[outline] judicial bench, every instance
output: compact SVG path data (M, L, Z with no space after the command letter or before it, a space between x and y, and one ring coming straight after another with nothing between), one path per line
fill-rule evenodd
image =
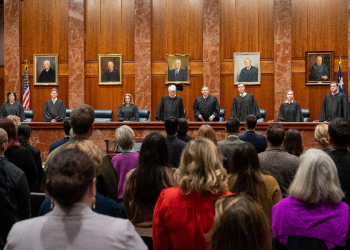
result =
M102 150L106 151L106 144L105 140L114 140L115 129L123 125L128 125L133 129L137 138L145 138L150 132L157 131L165 135L166 135L163 122L96 122L94 125L94 130L90 139L97 144ZM46 160L51 143L64 137L64 134L62 122L56 123L33 122L29 123L22 123L31 126L32 134L29 143L40 150L43 163ZM304 123L281 123L286 130L291 129L298 129L300 132L302 137L304 149L312 148L318 148L318 144L314 139L314 128L321 123L311 122L306 122ZM218 141L225 139L227 135L225 132L225 122L189 122L189 128L188 135L195 137L198 129L202 124L209 124L214 128ZM271 123L267 122L259 122L256 129L256 133L266 135L267 126ZM245 123L241 123L241 133L244 133L244 127Z

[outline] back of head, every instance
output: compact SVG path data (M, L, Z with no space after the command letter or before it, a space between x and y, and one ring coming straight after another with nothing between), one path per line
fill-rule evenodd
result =
M188 121L184 118L179 118L178 121L179 128L177 132L178 135L186 135L189 128Z
M308 203L316 203L322 200L327 200L332 203L339 203L344 196L344 194L340 186L337 169L333 161L328 154L321 150L317 149L310 149L301 155L300 160L300 165L289 189L289 195L294 196L298 199L300 199Z
M47 175L46 188L51 197L55 199L60 205L67 208L72 207L74 203L81 202L89 186L95 177L95 170L96 168L94 163L87 154L80 150L76 149L68 149L61 152L52 159Z
M286 136L284 142L284 149L289 153L299 157L302 153L303 152L302 139L300 134L298 130L294 129L289 129L286 134Z
M130 188L133 198L136 203L140 203L147 206L148 204L155 205L161 191L163 189L171 186L169 179L166 172L165 167L170 167L168 147L164 136L157 132L152 132L145 137L140 150L139 161L139 167L135 169L130 178L131 188Z
M31 135L31 129L29 125L25 124L21 125L19 125L17 129L18 139L18 140L21 144L23 146L27 145Z
M133 149L134 145L134 132L129 126L125 125L122 126L116 129L115 135L115 139L118 145L124 150L129 150Z
M178 120L174 117L170 117L166 119L165 119L164 123L165 127L165 129L168 135L175 135L178 129Z
M229 196L217 200L215 204L215 214L213 226L208 235L209 250L233 249L238 250L272 250L272 240L270 228L265 213L259 205L247 196Z
M188 142L182 153L179 167L175 174L175 178L183 194L187 194L193 191L201 193L209 192L213 194L220 194L227 190L227 175L226 171L223 167L220 152L216 145L209 139L202 137L200 137L195 140Z
M338 147L348 147L350 143L350 124L346 119L339 117L332 119L329 124L328 129L329 136L334 144Z
M199 129L197 133L197 134L196 138L203 137L210 139L216 146L217 144L217 140L215 132L213 128L209 125L202 125Z
M7 132L8 138L8 148L21 146L17 139L17 132L14 124L13 121L8 118L0 118L0 128L2 128Z
M271 123L268 127L266 132L267 140L274 146L281 146L284 140L285 132L283 126L278 123Z
M71 127L69 122L70 120L71 119L68 118L64 119L63 123L63 127L65 132L65 135L70 135L70 133Z
M8 139L7 132L2 128L0 128L0 146L7 141L8 141Z
M226 127L227 133L238 133L239 131L240 126L240 122L239 120L235 118L232 118L226 121Z
M6 117L13 121L14 124L16 128L17 129L20 124L21 126L20 118L18 116L14 115L10 115Z
M316 126L315 131L315 138L318 143L322 145L328 145L328 125L326 124L320 124Z
M79 135L86 134L89 130L90 128L93 124L95 117L94 113L94 109L90 106L86 104L82 104L75 108L71 113L70 118L72 127L75 134Z
M77 149L82 151L87 154L94 163L96 168L95 172L97 177L100 173L100 169L102 162L101 151L97 145L93 142L91 140L87 140L83 139L85 140L78 140L74 143L68 145L67 149L73 148L71 149Z
M250 129L255 129L257 123L257 119L255 115L249 114L251 115L247 115L245 120L247 128Z

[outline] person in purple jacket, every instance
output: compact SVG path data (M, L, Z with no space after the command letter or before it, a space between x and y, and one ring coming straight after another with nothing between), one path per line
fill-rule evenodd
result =
M115 130L115 137L117 144L122 150L121 154L117 155L112 158L112 163L117 172L119 177L118 190L118 202L124 209L123 202L123 188L126 175L129 171L137 167L139 158L139 153L135 151L134 146L134 132L128 125L124 125ZM122 214L126 217L124 210Z

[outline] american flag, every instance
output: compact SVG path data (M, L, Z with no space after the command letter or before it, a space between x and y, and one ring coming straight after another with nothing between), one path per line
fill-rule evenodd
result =
M28 65L26 65L25 68L24 81L23 98L23 102L22 102L24 110L29 110L30 108L30 94L28 80L28 76L27 71Z

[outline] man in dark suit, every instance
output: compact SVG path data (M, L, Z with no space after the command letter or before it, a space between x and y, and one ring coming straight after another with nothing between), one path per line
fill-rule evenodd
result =
M168 77L168 81L187 81L187 71L181 68L181 61L180 59L176 59L174 62L175 66L175 69L171 70L169 73Z
M299 164L299 159L297 156L290 154L284 150L281 146L283 143L285 136L285 131L282 125L278 123L271 123L268 127L266 132L268 147L264 152L258 154L261 169L268 173L276 179L280 187L282 194L283 198L288 197L288 189L291 183L298 168Z
M65 137L57 141L53 142L50 146L49 152L50 154L53 150L67 142L70 138L70 133L71 127L69 123L69 119L67 117L63 122L63 126L65 133Z
M165 119L164 123L167 136L164 138L166 139L169 150L170 162L174 167L178 167L180 162L180 159L182 151L186 145L186 142L179 140L176 136L179 127L178 122L178 120L174 117L170 117L166 119Z
M251 143L255 148L257 152L258 153L263 152L267 148L267 144L266 137L262 135L258 134L255 133L255 128L257 123L257 119L256 116L252 115L248 115L245 120L245 128L246 132L244 134L238 135L238 138L243 141Z
M337 168L338 174L339 179L341 187L345 194L345 197L343 201L350 205L350 164L349 166L350 160L349 144L350 142L350 124L345 118L337 117L330 121L328 129L329 137L329 143L333 150L330 152L330 156L333 160Z
M47 83L51 82L52 83L56 82L56 79L55 70L50 67L50 61L46 60L44 63L44 66L45 68L41 73L39 77L37 82L43 83Z
M114 69L114 63L111 61L109 61L108 64L108 70L104 72L103 76L102 77L102 82L116 82L120 81L120 74L118 70L116 69Z
M232 158L235 147L239 146L241 144L245 142L241 141L238 137L239 132L240 134L240 122L238 119L234 118L226 121L226 129L225 129L228 136L226 139L218 142L218 146L221 151L228 161L228 173L232 172L233 165L232 164Z
M251 60L250 58L246 58L245 61L245 67L241 71L239 77L239 82L258 82L258 68L255 67L251 65Z

